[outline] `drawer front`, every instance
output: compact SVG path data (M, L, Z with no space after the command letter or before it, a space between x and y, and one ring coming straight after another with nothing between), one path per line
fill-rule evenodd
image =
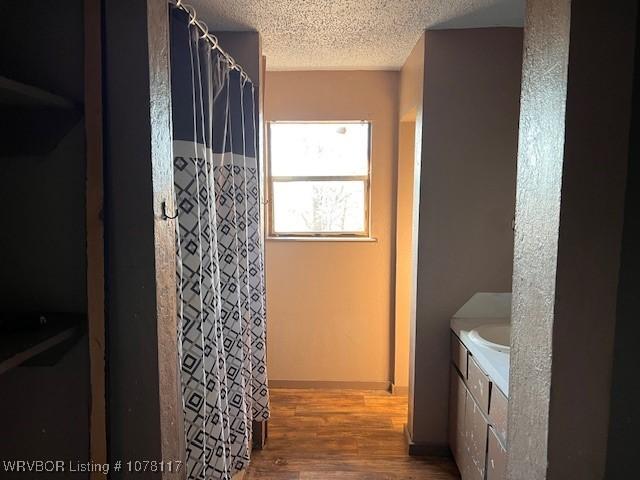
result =
M499 440L494 429L490 427L489 430L487 459L487 480L506 480L506 452Z
M485 414L488 414L489 410L490 388L490 382L488 377L480 368L475 361L472 355L469 355L468 366L468 387L480 407Z
M466 403L465 422L465 430L466 436L465 440L466 456L463 468L463 480L484 480L486 468L487 437L488 427L488 422L477 403L474 400L471 395L467 395Z
M508 399L493 383L491 390L491 395L489 411L490 419L496 430L496 433L504 445L506 444L507 438L507 426L508 404Z
M466 348L455 334L451 331L451 361L457 368L462 375L463 378L467 379L467 371L468 353Z

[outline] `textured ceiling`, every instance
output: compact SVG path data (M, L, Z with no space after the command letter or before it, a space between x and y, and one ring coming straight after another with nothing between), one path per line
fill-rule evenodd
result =
M186 0L198 10L198 18L207 23L212 31L230 30L235 31L252 30L260 32L263 40L263 48L269 70L356 69L399 69L424 29L433 28L464 28L494 26L522 26L525 0L190 0Z

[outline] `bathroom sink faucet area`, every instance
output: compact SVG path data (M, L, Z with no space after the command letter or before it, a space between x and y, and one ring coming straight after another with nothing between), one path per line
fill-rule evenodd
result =
M471 297L453 316L450 323L451 329L474 357L482 369L493 378L495 382L504 393L508 396L510 338L511 292L494 293L490 292L478 292Z
M491 323L489 324L480 325L472 330L469 334L469 338L476 343L501 352L510 353L510 335L511 329L510 324L502 323Z

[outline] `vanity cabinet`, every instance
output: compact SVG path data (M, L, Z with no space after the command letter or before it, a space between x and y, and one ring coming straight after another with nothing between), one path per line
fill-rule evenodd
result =
M467 375L468 361L468 352L466 348L462 342L452 332L451 337L451 360L453 364L465 379Z
M449 441L451 450L462 476L462 480L501 480L505 478L506 455L506 441L507 398L488 377L456 335L451 333L451 350L449 420Z
M462 432L464 428L464 424L466 401L466 388L463 381L454 366L451 366L450 380L451 384L450 386L449 409L449 445L455 460L460 464L460 460L464 457L464 439L458 439L457 432Z
M488 414L489 408L490 386L490 381L487 375L482 370L471 355L469 355L468 364L468 373L467 384L471 393L476 401L482 409L482 410Z
M502 480L506 479L506 451L499 439L494 428L489 427L487 458L486 465L487 474L486 479L489 480Z
M491 422L495 429L495 433L499 439L507 439L507 420L508 400L506 396L494 385L492 389L489 415Z
M465 440L465 452L466 458L464 458L465 468L463 475L463 480L484 480L485 475L487 444L488 422L481 408L475 400L473 396L468 391L466 400L465 417L463 429Z

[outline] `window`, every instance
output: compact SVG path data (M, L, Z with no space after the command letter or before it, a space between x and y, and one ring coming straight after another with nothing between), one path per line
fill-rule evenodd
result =
M275 237L335 237L340 236L365 237L369 235L370 145L370 122L270 122L269 127L269 191L270 211L269 234Z

